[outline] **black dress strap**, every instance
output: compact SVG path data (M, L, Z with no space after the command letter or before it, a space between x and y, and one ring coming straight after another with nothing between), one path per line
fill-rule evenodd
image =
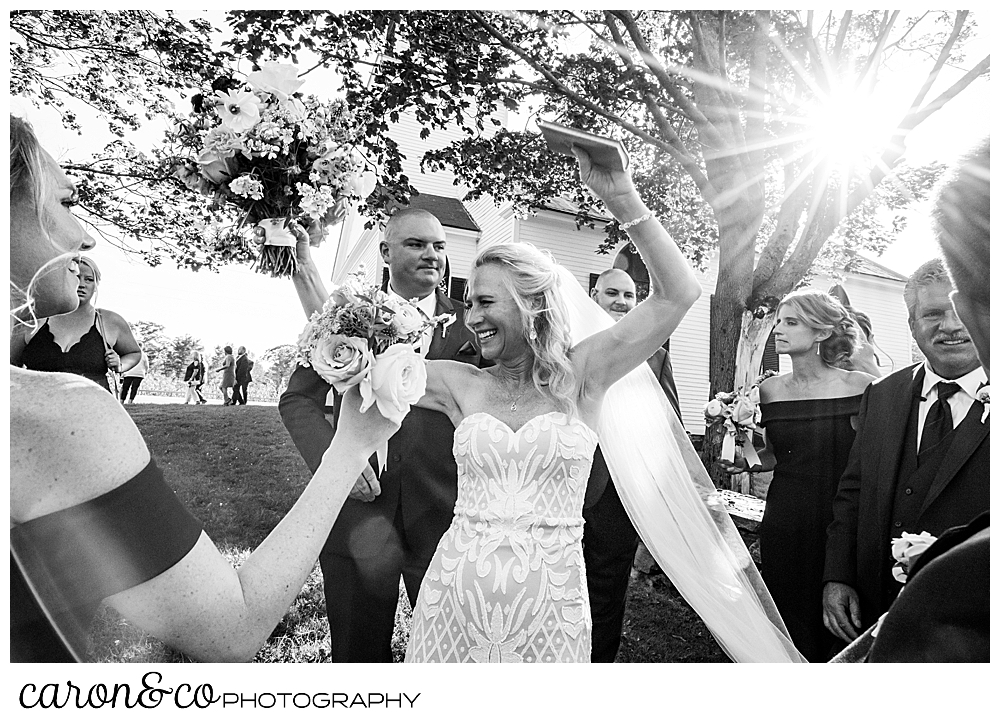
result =
M132 479L102 495L75 506L33 519L11 528L11 549L40 602L60 627L72 631L86 630L101 600L153 578L179 562L195 545L203 529L202 525L183 505L166 483L152 458L148 465ZM12 632L17 622L29 623L32 616L31 606L12 599Z

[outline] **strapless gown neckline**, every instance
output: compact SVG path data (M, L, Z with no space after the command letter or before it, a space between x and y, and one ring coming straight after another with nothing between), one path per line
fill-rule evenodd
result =
M478 411L462 419L456 427L453 447L458 470L458 492L453 521L439 543L424 578L414 610L406 662L587 662L590 658L590 614L582 551L584 497L598 435L580 420L554 410L532 417L516 430L492 414Z
M465 424L478 417L485 417L494 420L516 436L521 433L524 429L548 416L552 415L561 417L565 422L577 424L589 433L594 440L596 445L598 437L597 433L583 421L575 418L570 418L567 414L557 411L550 411L542 413L531 418L515 430L503 420L488 412L482 411L471 413L462 419L456 427L456 431Z

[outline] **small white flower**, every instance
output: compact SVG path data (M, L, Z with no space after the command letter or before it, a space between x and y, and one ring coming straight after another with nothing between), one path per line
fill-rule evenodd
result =
M448 328L453 324L454 324L457 318L457 315L453 313L448 315L446 320L442 324L442 338L446 338Z
M262 200L264 188L262 184L259 180L247 175L243 175L230 182L229 187L232 192L238 195L256 200Z
M990 412L990 390L989 385L984 385L977 393L977 399L984 405L984 412L981 418L981 423L985 423L989 416Z

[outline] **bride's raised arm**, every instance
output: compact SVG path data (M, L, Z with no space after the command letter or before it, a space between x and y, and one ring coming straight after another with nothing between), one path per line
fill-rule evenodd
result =
M582 364L590 391L602 391L653 355L671 334L701 293L701 288L691 267L677 246L655 216L642 201L628 173L593 164L585 150L573 147L580 166L581 178L600 199L627 232L646 265L650 279L650 293L647 299L610 328L580 342L574 349L575 364Z

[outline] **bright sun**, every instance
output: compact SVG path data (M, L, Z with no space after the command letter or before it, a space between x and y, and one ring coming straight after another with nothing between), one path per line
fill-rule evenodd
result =
M805 112L804 131L814 149L821 156L833 161L834 165L848 172L853 168L870 165L873 155L879 152L891 135L898 119L898 108L893 108L877 96L857 91L852 88L839 88L821 97Z

